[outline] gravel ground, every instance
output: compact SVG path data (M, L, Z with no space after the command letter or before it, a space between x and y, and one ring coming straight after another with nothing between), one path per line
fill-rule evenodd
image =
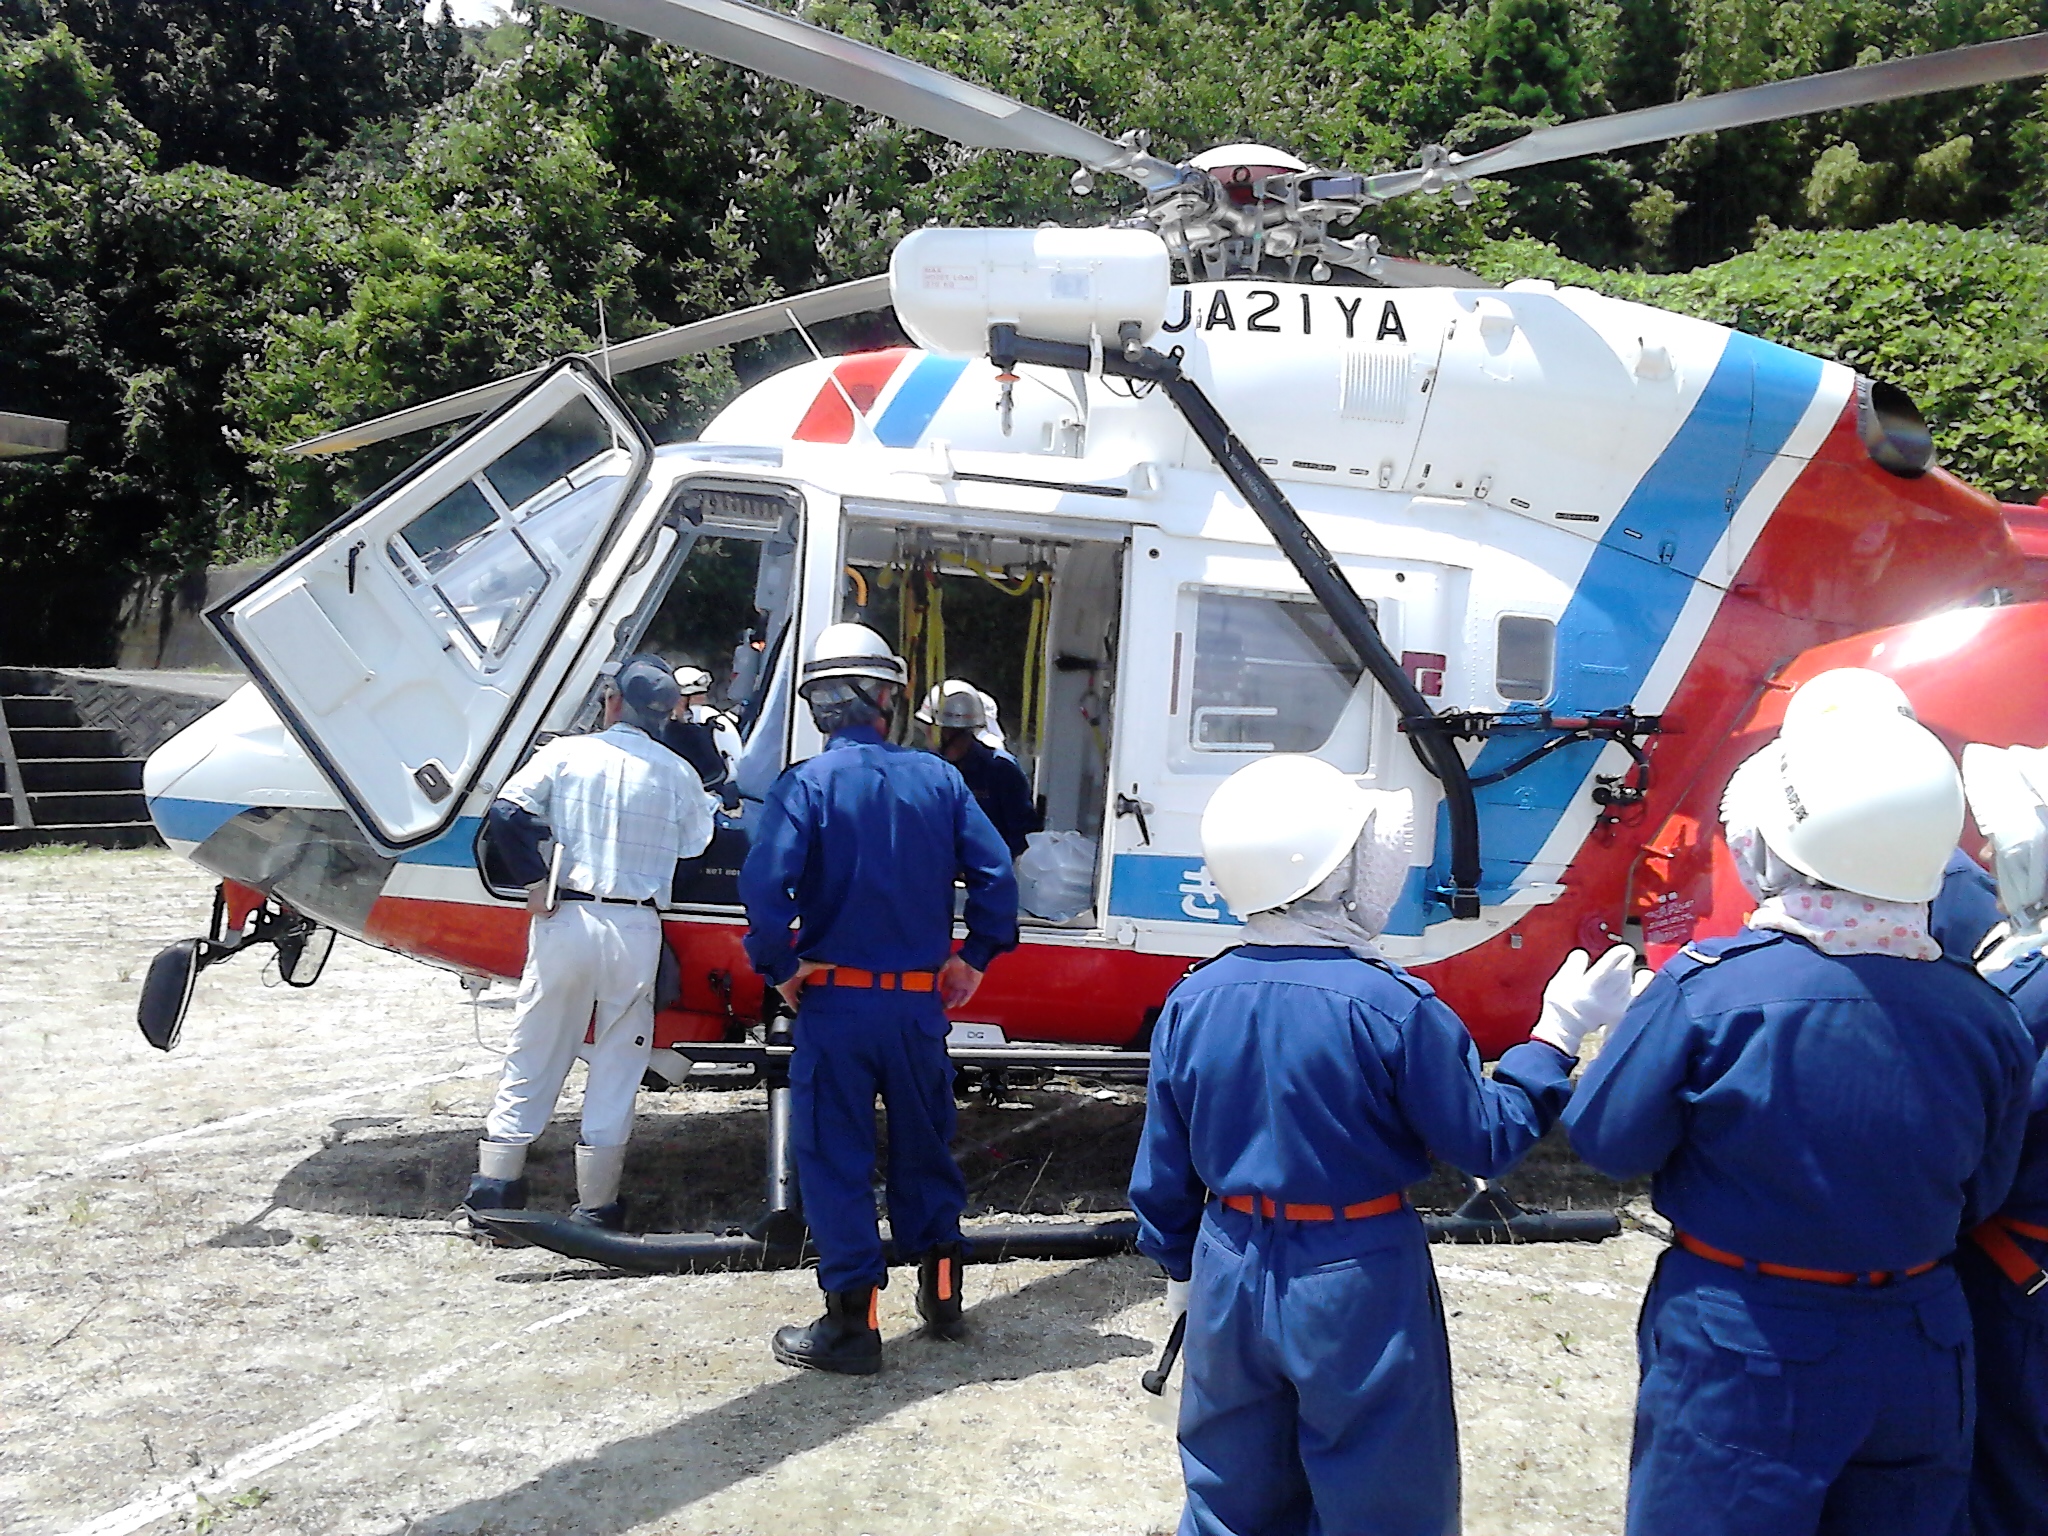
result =
M182 1045L167 1057L147 1048L132 1024L141 971L161 944L204 928L211 884L168 854L69 852L0 856L0 1224L0 1530L14 1536L78 1532L532 1533L1149 1533L1173 1528L1180 1498L1170 1422L1135 1386L1164 1332L1163 1283L1140 1259L989 1265L969 1272L972 1340L954 1347L918 1341L905 1277L884 1298L889 1369L866 1382L787 1372L769 1358L767 1333L815 1313L815 1283L804 1273L618 1278L535 1251L487 1251L448 1235L510 1015L502 995L473 1006L452 977L344 940L317 989L293 992L249 955L202 975ZM1526 1535L1618 1531L1634 1370L1630 1332L1658 1240L1634 1227L1605 1245L1434 1249L1451 1325L1465 1456L1465 1530ZM1059 1083L963 1111L960 1150L978 1206L995 1212L1116 1210L1140 1115L1131 1091ZM759 1187L765 1109L758 1089L644 1095L628 1182L642 1225L715 1228L750 1215ZM1538 1204L1607 1206L1627 1197L1547 1141L1510 1187ZM560 1207L570 1196L575 1084L533 1161L537 1205ZM1416 1192L1423 1205L1450 1203L1455 1186L1440 1177Z

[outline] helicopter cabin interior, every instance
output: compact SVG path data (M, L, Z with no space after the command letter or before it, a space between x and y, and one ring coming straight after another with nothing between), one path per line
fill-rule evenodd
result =
M935 746L934 733L913 718L918 703L948 677L970 680L993 706L987 739L1017 762L1031 787L1047 845L1024 867L1025 925L1088 930L1099 923L1117 648L1128 534L1122 526L848 501L841 507L836 607L828 619L865 623L881 632L909 664L907 702L896 714L893 739L912 748ZM790 760L797 740L797 622L806 529L803 497L791 488L718 476L685 479L673 493L649 562L655 569L636 610L618 624L618 653L646 652L711 674L710 704L734 726L741 744L732 779L742 805L737 815L720 815L712 846L685 866L672 893L672 908L730 914L739 904L735 880L747 846L747 816ZM500 896L516 895L485 835L477 845L484 881ZM574 730L595 729L600 694L593 688L576 712Z

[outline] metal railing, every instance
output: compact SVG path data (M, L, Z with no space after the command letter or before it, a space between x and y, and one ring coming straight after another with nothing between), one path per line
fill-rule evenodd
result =
M0 703L0 770L4 770L8 795L13 804L12 828L16 830L32 830L35 824L29 796L5 711L4 703Z

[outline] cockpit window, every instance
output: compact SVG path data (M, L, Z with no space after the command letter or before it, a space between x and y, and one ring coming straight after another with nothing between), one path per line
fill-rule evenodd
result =
M613 448L612 433L591 402L581 397L571 400L543 426L527 436L482 473L508 506L521 509L551 485L569 480L576 471Z
M616 505L619 480L628 472L631 456L616 447L610 430L588 398L578 396L467 481L407 522L389 542L390 557L414 588L425 588L463 652L483 672L492 672L542 592L561 571L576 566Z

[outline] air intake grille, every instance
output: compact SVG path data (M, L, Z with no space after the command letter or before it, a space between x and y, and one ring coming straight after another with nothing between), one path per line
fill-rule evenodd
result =
M1348 348L1344 359L1340 414L1345 419L1400 424L1407 418L1411 351L1402 345Z

